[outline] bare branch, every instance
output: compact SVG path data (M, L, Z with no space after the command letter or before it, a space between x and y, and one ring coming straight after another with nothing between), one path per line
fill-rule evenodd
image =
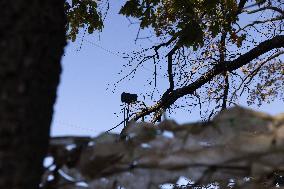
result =
M223 96L222 109L220 110L225 110L227 107L227 102L229 90L229 77L228 72L225 76L225 80L224 83L225 81L224 92Z
M241 13L244 8L244 7L247 2L247 0L240 0L238 7L237 15Z
M263 65L272 60L275 58L279 57L280 55L284 54L284 51L279 51L260 63L257 67L256 69L255 69L243 79L242 80L241 84L239 85L237 89L233 92L232 97L236 95L237 91L239 91L244 84L244 87L246 87L252 80L260 70L261 69ZM248 78L249 80L246 83L246 81Z
M256 47L232 61L225 61L225 64L218 64L197 80L188 86L178 89L175 90L175 93L177 93L179 97L179 98L185 95L190 94L195 90L203 85L208 82L216 76L225 71L231 72L232 71L237 69L263 54L268 52L271 50L278 48L284 47L284 35L281 35L274 37L261 43Z
M267 6L269 7L262 7L258 9L250 11L245 11L249 14L251 14L266 10L272 10L279 13L283 16L284 16L284 10L281 9L277 7Z
M157 111L162 108L167 109L171 105L178 99L186 95L191 94L197 89L201 87L205 84L209 82L216 76L225 72L231 72L245 65L253 60L258 57L274 49L284 47L284 35L279 35L260 43L259 45L252 49L248 52L240 56L236 59L232 61L225 61L225 64L220 64L220 63L216 65L206 73L200 77L194 82L187 86L176 89L171 92L167 95L163 95L163 97L154 105L137 113L132 120L136 121L144 116L145 116Z
M174 83L172 70L173 60L173 56L176 51L179 48L176 46L167 54L168 60L168 75L170 87L169 86L168 92L172 91L174 88Z
M236 33L237 33L249 27L252 27L259 24L263 24L271 22L279 21L284 19L284 16L275 16L277 17L265 20L261 20L255 21L245 26L244 27L239 29Z
M219 52L220 50L220 64L224 64L225 63L226 53L226 39L227 33L225 32L223 32L221 38ZM229 84L228 73L226 72L223 73L225 80L224 92L222 106L221 111L222 109L222 111L226 109L227 107L227 100L229 89Z

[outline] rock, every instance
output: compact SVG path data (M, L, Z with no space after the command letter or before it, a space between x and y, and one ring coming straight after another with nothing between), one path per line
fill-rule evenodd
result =
M204 186L213 182L218 182L220 186L226 186L230 183L239 188L273 188L274 178L268 176L276 172L284 173L284 114L273 116L240 107L234 107L220 113L212 121L205 124L200 122L180 125L173 121L166 120L158 125L147 123L132 123L123 130L124 140L116 134L103 134L93 139L89 138L89 142L84 141L85 146L75 138L51 139L50 156L54 156L55 162L61 158L61 169L74 178L73 184L60 178L60 184L66 182L71 187L75 188L77 182L84 180L89 188L111 189L121 187L127 189L146 189L157 188L166 183L176 184L180 177L184 177ZM73 167L67 166L67 161L63 161L62 157L67 158L71 155L66 152L66 146L71 145L67 143L76 144L74 150L81 145L81 151L75 151L78 157L74 163ZM45 175L56 173L46 169ZM267 185L265 187L261 184L265 177ZM57 186L60 189L65 188Z

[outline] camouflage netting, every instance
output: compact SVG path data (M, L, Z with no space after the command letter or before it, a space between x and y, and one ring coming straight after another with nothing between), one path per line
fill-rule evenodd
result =
M146 123L133 124L126 129L126 139L122 140L118 134L103 134L95 138L65 137L51 139L51 144L49 154L45 161L46 170L43 178L42 187L50 189L81 189L85 188L94 189L142 189L171 188L240 188L245 189L278 188L284 186L284 180L282 176L284 172L284 114L273 116L238 107L234 107L217 115L211 123L197 123L178 125L172 121L165 121L157 126Z

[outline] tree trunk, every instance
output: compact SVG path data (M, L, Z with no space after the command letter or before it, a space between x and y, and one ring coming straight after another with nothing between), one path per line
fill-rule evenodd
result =
M50 127L56 95L56 91L59 81L61 69L60 62L64 47L66 43L65 34L65 29L64 0L1 0L0 3L0 189L33 189L38 188L42 172L42 162L47 150L48 144Z

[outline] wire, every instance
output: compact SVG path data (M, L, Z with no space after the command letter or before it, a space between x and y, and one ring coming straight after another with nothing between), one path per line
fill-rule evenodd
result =
M122 56L118 53L120 52L114 52L110 50L103 47L102 46L88 40L83 37L77 37L80 38L84 41L89 42L87 43L91 44L96 47L99 48L104 51L115 56L119 57L123 59L124 59L126 58Z
M81 40L87 42L92 45L98 48L99 48L104 51L108 53L123 59L124 61L126 57L122 56L119 52L114 52L106 48L102 47L102 46L88 40L83 37L77 37L79 38L83 39ZM142 68L147 71L150 72L154 72L151 69L147 68L143 65ZM157 76L159 76L161 78L167 78L163 75L157 74Z
M61 121L54 121L54 124L57 125L61 125L71 127L78 129L80 129L91 132L96 132L96 130L95 129L82 127L75 124L73 124Z

